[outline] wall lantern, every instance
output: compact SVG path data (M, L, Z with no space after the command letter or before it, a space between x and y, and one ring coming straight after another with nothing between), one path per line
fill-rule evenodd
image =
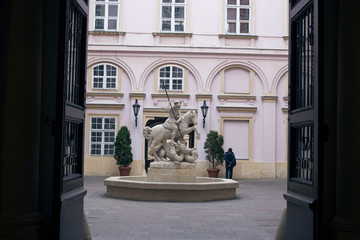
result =
M206 101L204 101L203 106L202 104L201 109L203 117L203 129L205 126L205 119L207 115L208 109L209 108L206 104Z
M135 119L135 125L137 128L137 118L141 105L138 104L138 100L136 98L135 102L136 103L132 105L134 113Z

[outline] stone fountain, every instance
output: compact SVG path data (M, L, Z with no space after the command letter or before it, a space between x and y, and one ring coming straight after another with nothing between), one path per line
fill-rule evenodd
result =
M182 137L194 130L198 139L200 139L200 135L195 126L197 122L197 115L195 110L190 110L182 117L180 113L181 102L175 102L173 107L169 102L169 117L164 124L155 126L153 128L145 127L143 131L144 136L150 143L150 149L149 153L154 157L154 161L150 165L147 176L120 176L106 178L104 182L107 188L106 196L124 199L151 201L195 201L193 202L231 199L236 198L236 189L240 184L236 181L228 179L201 177L196 177L196 161L198 157L197 149L192 148L188 148ZM194 126L189 127L190 124Z

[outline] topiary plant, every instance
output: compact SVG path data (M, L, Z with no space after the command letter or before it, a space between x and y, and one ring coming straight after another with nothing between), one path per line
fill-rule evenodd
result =
M127 127L126 126L122 126L118 133L116 137L115 144L114 142L115 150L114 157L116 161L116 164L120 166L121 167L127 167L131 164L133 160L133 156L132 152L131 143L130 133Z
M204 147L206 155L207 153L206 158L209 162L210 167L214 169L215 169L217 165L223 165L224 158L224 154L223 143L224 143L223 136L218 134L218 132L216 131L211 130L207 135L206 142L205 140Z

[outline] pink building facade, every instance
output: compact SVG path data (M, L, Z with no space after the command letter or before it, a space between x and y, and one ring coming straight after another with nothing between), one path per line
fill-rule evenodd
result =
M183 112L195 108L198 112L198 130L202 136L200 140L194 140L194 147L198 149L197 176L207 176L208 163L203 147L207 133L214 129L224 136L224 149L232 148L237 158L237 164L234 170L234 178L283 178L287 176L287 122L288 94L287 90L288 54L288 0L144 0L89 0L88 60L86 106L85 159L84 173L90 175L119 175L113 156L113 143L117 132L123 124L128 127L131 133L134 160L131 175L139 175L146 174L147 144L143 136L143 127L161 123L167 115L168 100L162 87L164 83L171 99L181 101ZM132 107L136 99L141 106L136 124ZM209 108L204 127L201 107L205 100ZM218 166L221 170L220 177L224 177L224 167Z

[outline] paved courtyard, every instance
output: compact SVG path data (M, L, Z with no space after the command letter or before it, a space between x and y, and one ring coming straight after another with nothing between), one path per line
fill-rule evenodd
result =
M237 198L232 200L208 202L155 202L133 201L105 197L106 188L102 182L107 176L85 176L85 187L87 191L84 207L93 240L112 240L116 239L127 240L200 240L208 239L213 240L274 240L281 213L286 203L282 196L286 191L286 179L258 179L254 180L242 179L236 179L241 184L237 190Z

